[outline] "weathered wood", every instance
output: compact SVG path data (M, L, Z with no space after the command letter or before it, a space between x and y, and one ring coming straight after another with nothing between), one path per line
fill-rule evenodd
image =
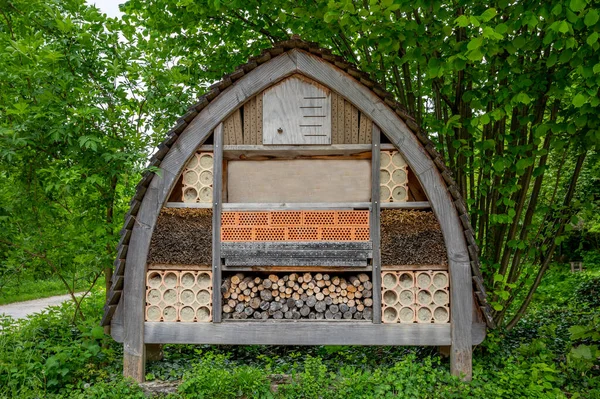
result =
M372 257L372 251L356 250L336 250L320 249L272 250L268 250L257 248L241 248L225 250L222 246L221 255L223 258L234 257L259 257L282 258L306 258L310 257L323 258L333 258L350 259L354 258L362 260L365 260Z
M352 132L353 134L352 123L352 109L353 107L351 103L345 100L344 101L344 131L345 143L350 143L354 144L353 137Z
M372 243L367 241L363 242L358 242L350 241L346 242L342 241L333 241L305 242L300 241L296 242L224 242L221 244L222 250L222 255L232 255L239 251L262 251L266 252L271 251L294 251L298 250L303 251L313 250L318 251L328 250L347 251L370 251L373 247Z
M351 125L352 139L352 143L360 143L359 138L359 112L357 108L353 106L351 106Z
M312 146L302 145L295 146L283 145L275 147L262 145L224 145L224 159L250 159L254 157L262 157L292 159L303 156L324 156L329 155L334 156L348 156L370 152L370 144L335 144L331 145L316 145Z
M314 257L304 258L295 257L297 258L257 257L229 257L225 259L225 267L232 266L305 266L350 266L363 267L368 265L367 259L358 259L354 257L350 258L318 258Z
M441 265L443 264L435 265L382 265L381 268L382 270L399 271L427 271L448 270L447 265Z
M213 158L214 162L213 169L213 195L212 234L212 245L213 287L220 287L221 283L221 244L220 240L221 228L222 195L223 169L223 124L219 124L215 130L213 137L214 145ZM213 316L213 322L218 323L221 321L221 314L222 300L221 295L218 289L213 289L213 308L212 312Z
M381 209L431 209L431 204L427 201L416 201L412 202L385 202L380 204Z
M378 126L373 123L372 131L373 131L372 139L371 190L371 211L370 220L371 226L370 231L373 248L373 252L372 265L373 269L372 274L373 292L377 293L381 292L381 264L380 241L380 156L381 152L380 145L380 130ZM377 324L381 323L381 295L378 294L374 295L373 311L373 323Z
M213 265L204 265L170 264L151 264L153 263L147 265L147 270L192 270L190 271L197 270L211 270Z
M286 266L267 266L262 265L258 266L231 266L226 269L229 271L237 271L268 272L329 272L333 273L346 272L368 272L372 270L371 266L360 267L352 266L300 266L296 265Z
M397 325L383 324L374 325L368 322L346 321L341 320L335 321L295 321L285 322L281 320L252 322L235 320L217 324L207 323L146 323L146 341L154 343L195 344L224 344L247 345L251 344L290 345L415 345L434 346L450 344L450 326L446 324L419 324Z
M330 90L323 86L298 75L294 75L271 87L264 91L263 98L264 111L262 116L264 131L262 142L266 145L284 145L297 144L301 145L320 144L331 144L331 99Z
M342 142L339 136L339 132L337 115L338 111L338 96L336 92L331 92L331 145L341 144Z
M320 203L317 202L313 203L223 203L223 210L236 211L277 210L324 210L328 209L337 210L351 210L370 209L371 203L369 202L353 202L349 203L345 202L335 203Z
M167 202L165 205L166 208L212 208L212 202L210 203L195 203L173 202Z
M368 201L370 197L369 181L370 177L370 162L366 160L282 160L275 163L271 161L228 161L228 198L230 202L354 202Z

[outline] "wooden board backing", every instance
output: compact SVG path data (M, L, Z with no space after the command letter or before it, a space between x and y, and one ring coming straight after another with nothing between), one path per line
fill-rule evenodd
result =
M228 161L228 201L234 203L297 203L320 202L369 202L371 197L370 168L371 160L274 160L270 161Z

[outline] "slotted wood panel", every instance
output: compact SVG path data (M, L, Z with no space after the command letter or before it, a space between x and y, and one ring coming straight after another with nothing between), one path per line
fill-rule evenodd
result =
M242 142L236 144L253 145L262 144L262 121L263 107L262 94L259 94L244 104L243 109L244 113L243 122L243 137Z
M244 144L243 139L243 130L240 110L238 109L229 117L224 121L224 145L240 145Z

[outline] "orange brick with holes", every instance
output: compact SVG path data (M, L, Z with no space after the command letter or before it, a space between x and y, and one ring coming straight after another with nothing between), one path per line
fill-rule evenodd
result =
M222 212L221 241L340 241L366 241L370 240L369 211L279 211L263 212Z

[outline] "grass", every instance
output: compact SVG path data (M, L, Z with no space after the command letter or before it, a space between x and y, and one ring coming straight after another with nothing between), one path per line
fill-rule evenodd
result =
M53 277L43 280L32 277L27 277L18 282L12 283L0 288L0 305L4 305L18 302L46 298L58 295L68 294L68 291L65 287L63 282L57 277ZM99 286L104 286L104 279L102 276L95 285ZM79 292L82 289L86 289L87 285L82 285L75 291Z

